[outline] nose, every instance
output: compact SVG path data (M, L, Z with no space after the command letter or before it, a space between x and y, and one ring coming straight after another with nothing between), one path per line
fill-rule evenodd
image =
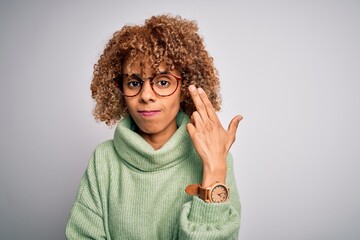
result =
M140 98L139 100L142 102L147 102L154 101L156 99L156 95L153 90L151 86L151 84L149 80L147 80L143 82L142 88L139 94Z

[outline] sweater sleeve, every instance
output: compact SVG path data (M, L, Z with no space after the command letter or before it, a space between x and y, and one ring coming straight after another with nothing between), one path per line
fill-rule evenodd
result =
M104 229L103 216L101 205L100 196L98 188L98 182L96 178L94 163L94 159L92 158L86 171L82 178L75 202L73 205L68 222L66 228L66 238L70 240L73 239L107 239L106 234Z
M234 176L232 156L229 153L227 160L228 169L226 183L230 188L230 198L228 202L224 203L207 203L195 195L192 200L184 205L180 215L179 230L179 239L186 239L190 240L205 239L210 240L220 239L218 240L227 239L238 239L240 224L240 203Z

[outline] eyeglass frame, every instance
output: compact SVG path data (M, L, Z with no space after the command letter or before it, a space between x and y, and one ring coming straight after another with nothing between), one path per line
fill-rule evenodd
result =
M142 91L144 80L149 79L150 81L150 85L153 92L158 96L163 97L167 97L173 95L177 90L180 84L179 83L180 79L181 81L183 77L175 75L170 72L160 72L160 74L155 74L154 76L145 78L141 77L140 74L120 74L112 80L116 81L115 82L122 95L126 97L134 97L136 96ZM153 80L155 77L163 74L168 74L174 77L177 81L177 85L175 89L171 94L163 95L160 94L155 91L153 85L154 85ZM120 82L122 84L123 78L128 76L135 76L138 80L142 82L139 91L134 95L127 95L123 93L123 91L120 86Z

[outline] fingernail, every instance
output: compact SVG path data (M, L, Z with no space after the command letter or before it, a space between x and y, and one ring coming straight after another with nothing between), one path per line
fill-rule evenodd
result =
M200 93L204 93L204 90L202 88L198 88L198 92Z
M190 91L195 91L196 88L194 87L196 86L190 85L189 88Z

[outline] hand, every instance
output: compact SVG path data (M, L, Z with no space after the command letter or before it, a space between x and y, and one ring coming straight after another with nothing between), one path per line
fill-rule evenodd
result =
M203 174L202 187L207 187L217 181L225 183L227 166L226 165L226 158L231 146L235 140L237 127L243 117L240 115L234 117L230 123L227 130L223 128L211 103L203 89L190 85L189 88L190 94L195 105L197 111L194 111L187 126L187 130L193 142L195 148L203 163Z

